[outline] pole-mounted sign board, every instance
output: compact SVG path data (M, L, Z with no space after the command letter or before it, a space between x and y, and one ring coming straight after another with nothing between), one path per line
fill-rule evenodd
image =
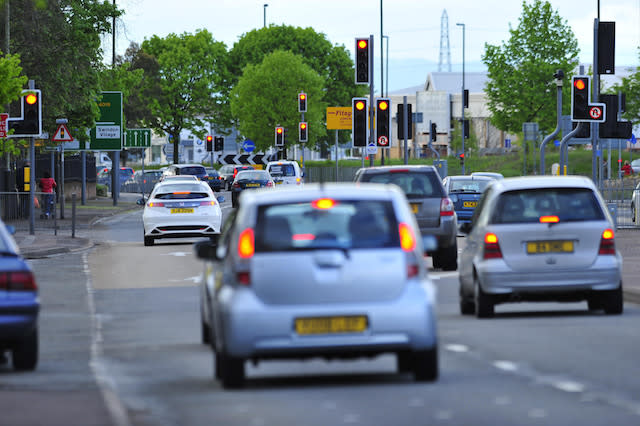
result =
M123 121L123 101L122 92L106 91L101 93L101 95L97 101L100 112L100 117L96 122L96 126L90 130L90 150L101 151L119 151L122 149Z

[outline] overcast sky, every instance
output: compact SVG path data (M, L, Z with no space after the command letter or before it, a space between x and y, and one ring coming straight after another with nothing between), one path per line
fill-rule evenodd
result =
M266 24L287 25L313 28L318 32L324 33L332 44L343 45L352 52L355 37L374 35L376 85L380 83L380 23L381 9L379 0L128 0L116 0L117 7L126 11L116 32L116 50L121 55L132 41L139 43L155 34L162 37L170 33L194 32L203 28L211 32L216 40L224 42L229 49L245 33L264 25L264 15L266 10ZM522 13L522 2L517 0L461 0L451 1L419 0L382 0L383 30L389 41L389 91L422 84L429 72L437 71L441 51L442 17L445 9L448 17L448 28L444 27L444 34L448 34L450 58L453 72L461 69L463 40L461 23L465 23L465 63L467 71L484 69L481 59L485 43L497 45L509 39L509 25L515 28ZM640 0L600 0L600 21L616 21L616 65L639 66L640 26ZM591 63L593 55L593 27L597 12L598 0L552 0L551 4L568 23L578 39L582 62ZM106 36L104 41L106 61L110 62L111 38Z

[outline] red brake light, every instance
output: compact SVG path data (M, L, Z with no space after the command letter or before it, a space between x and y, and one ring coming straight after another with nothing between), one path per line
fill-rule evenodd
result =
M242 258L247 259L252 257L255 251L255 243L254 232L252 228L247 228L240 233L238 244L238 255Z
M149 207L163 207L165 206L163 202L150 202L146 205Z
M311 204L313 208L318 209L324 209L324 210L333 208L337 203L335 200L327 198L323 198L319 199L313 200Z
M440 216L453 216L454 214L454 205L450 198L446 197L445 197L441 199L440 210Z
M416 240L413 231L409 225L403 222L400 222L398 230L399 230L400 244L402 249L406 252L410 252L414 250L416 246Z
M409 169L390 169L389 172L392 173L408 173L409 171Z
M615 236L614 231L610 229L605 229L602 234L599 250L599 255L616 255L614 238Z
M33 274L27 271L17 271L15 272L10 272L0 273L0 288L9 291L37 291L37 286Z
M200 202L200 206L214 206L216 205L216 201L212 200L208 201L204 201Z
M492 233L486 233L484 241L484 251L483 258L485 259L502 258L502 255L497 235Z
M554 215L549 215L551 216L541 216L539 220L540 222L541 223L558 223L559 221L559 217Z

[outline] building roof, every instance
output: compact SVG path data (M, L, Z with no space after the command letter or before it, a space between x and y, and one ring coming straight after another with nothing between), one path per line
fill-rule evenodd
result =
M462 89L462 72L432 72L427 76L427 80L424 86L424 91L443 91L451 94L460 93ZM469 89L469 93L483 93L488 79L488 75L487 72L465 72L465 89Z

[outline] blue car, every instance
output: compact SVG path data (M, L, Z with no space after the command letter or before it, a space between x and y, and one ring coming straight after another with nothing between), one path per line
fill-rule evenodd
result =
M481 196L484 191L495 179L485 176L466 176L448 176L443 179L443 185L453 203L459 225L470 221L476 207Z
M28 264L20 254L17 246L10 232L13 228L7 229L4 223L0 220L0 361L6 360L6 354L10 351L13 367L17 370L35 370L38 360L38 318L40 306L38 294L38 289L33 272Z

